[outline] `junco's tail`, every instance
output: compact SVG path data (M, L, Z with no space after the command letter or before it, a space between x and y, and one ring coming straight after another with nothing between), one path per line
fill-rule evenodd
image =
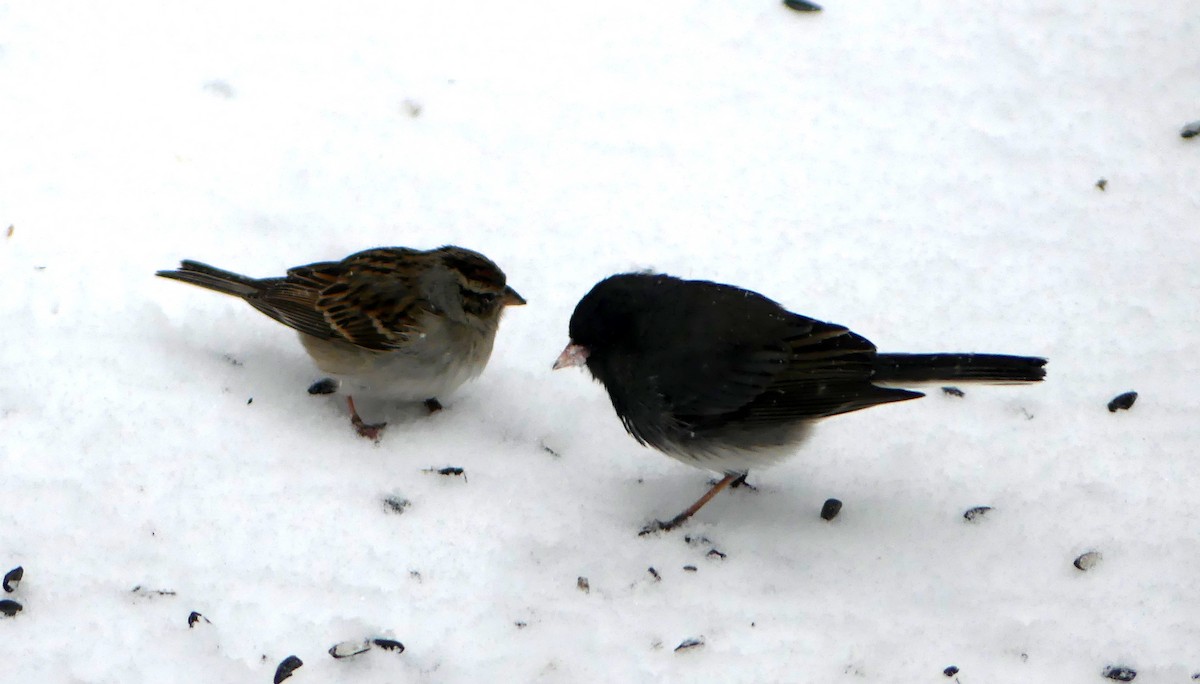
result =
M162 277L181 281L219 292L243 298L261 291L263 287L262 282L256 279L220 269L199 262L183 260L178 270L168 270L158 271L156 275Z
M948 353L944 354L877 354L872 381L884 384L893 384L903 386L914 383L945 382L1016 383L1041 381L1045 376L1045 358L990 354Z

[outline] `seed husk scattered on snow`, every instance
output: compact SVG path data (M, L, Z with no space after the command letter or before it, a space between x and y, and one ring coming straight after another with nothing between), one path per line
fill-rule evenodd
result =
M971 508L964 512L963 517L966 521L970 522L980 518L993 509L992 507L984 505L986 506L978 506Z
M803 12L815 12L823 10L821 6L805 0L783 0L784 5L793 10Z
M406 647L400 642L395 640L380 638L375 638L371 640L374 645L382 649L399 653L403 653ZM519 626L525 623L518 623Z
M1099 563L1102 558L1101 553L1094 551L1088 551L1075 559L1073 563L1076 568L1082 571L1087 571L1093 568Z
M1102 674L1105 677L1117 681L1126 682L1133 681L1136 677L1136 673L1132 668L1121 666L1106 666Z
M951 665L944 669L943 672L944 676L951 677L955 675L959 672L959 668L953 665Z
M291 676L294 671L303 665L301 659L294 655L290 655L281 662L278 666L273 679L274 684L279 684Z
M941 389L945 395L950 396L961 398L965 396L965 392L957 387L951 386L942 386Z
M338 383L334 380L330 378L325 378L315 382L308 388L307 392L311 395L318 395L331 394L337 391L338 387Z
M1109 412L1115 412L1118 410L1129 410L1135 402L1138 396L1137 391L1130 391L1121 394L1113 398L1107 405Z
M24 571L22 566L17 566L5 574L3 578L3 588L5 592L10 593L15 592L20 582L23 578Z
M824 520L829 521L835 518L839 514L843 504L841 501L835 498L830 498L825 501L820 512L820 517Z
M423 470L423 472L439 474L445 476L462 476L465 482L466 480L465 470L461 467L449 466L440 468L432 467Z
M704 638L702 637L689 638L682 641L674 650L676 652L700 647L704 645Z
M146 588L141 585L137 585L131 589L131 593L138 594L138 595L152 598L158 596L173 596L177 595L177 592L173 590L155 590Z
M5 599L0 601L0 615L7 617L12 617L23 610L22 604L12 600Z
M383 503L387 512L399 515L403 513L412 504L408 499L395 495L391 495L383 498Z
M341 659L351 657L368 651L371 647L370 642L366 640L361 640L357 641L346 641L336 644L327 651L334 659Z
M577 579L577 588L585 593L590 593L590 584L589 579L583 576L579 576Z

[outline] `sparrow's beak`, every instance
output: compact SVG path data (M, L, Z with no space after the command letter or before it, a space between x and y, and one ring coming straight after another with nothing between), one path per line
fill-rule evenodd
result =
M506 286L501 298L501 303L507 306L520 305L524 305L528 302L511 287Z
M589 352L587 348L581 345L572 343L567 345L554 364L553 370L557 370L562 368L585 365Z

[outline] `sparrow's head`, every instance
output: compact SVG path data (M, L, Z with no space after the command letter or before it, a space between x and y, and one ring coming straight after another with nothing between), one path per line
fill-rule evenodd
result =
M483 319L497 318L505 306L526 305L526 300L506 284L506 276L498 266L482 254L465 248L449 245L433 251L432 255L439 259L453 275L462 299L462 308L465 313Z

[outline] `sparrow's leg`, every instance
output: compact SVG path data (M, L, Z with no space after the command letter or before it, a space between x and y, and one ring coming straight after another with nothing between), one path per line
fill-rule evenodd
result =
M745 473L729 473L715 483L713 487L683 512L668 521L655 521L641 530L639 536L645 535L657 531L669 531L681 525L721 491L736 480L745 477Z
M357 412L352 396L347 396L347 400L351 416L351 421L357 432L360 436L379 441L383 429L387 423L366 424Z
M431 415L432 414L442 410L444 408L440 403L437 398L429 398L424 401L425 408L426 407Z

